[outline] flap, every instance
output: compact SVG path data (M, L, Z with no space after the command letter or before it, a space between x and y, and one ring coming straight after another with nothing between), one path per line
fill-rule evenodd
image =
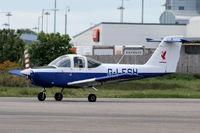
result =
M94 86L102 84L106 82L112 82L121 81L130 80L130 79L132 80L137 79L143 77L139 75L125 74L117 74L119 75L106 76L102 77L94 78L83 80L82 80L71 82L68 83L69 86L78 87L85 87Z

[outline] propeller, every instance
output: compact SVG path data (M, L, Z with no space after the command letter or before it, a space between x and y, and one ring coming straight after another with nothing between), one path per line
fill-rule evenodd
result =
M30 74L34 72L33 71L30 67L29 69L25 69L19 72L24 75L28 76L32 75Z

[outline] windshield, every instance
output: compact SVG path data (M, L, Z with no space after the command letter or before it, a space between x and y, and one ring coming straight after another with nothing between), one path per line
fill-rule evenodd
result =
M63 67L71 67L71 65L70 58L66 56L63 56L59 57L50 63L48 66L52 66Z
M97 67L101 65L101 63L91 58L87 57L88 64L88 68L93 68Z

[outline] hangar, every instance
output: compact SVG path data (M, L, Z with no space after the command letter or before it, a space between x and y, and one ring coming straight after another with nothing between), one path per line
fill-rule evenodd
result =
M150 44L146 42L146 38L149 38L160 39L166 36L175 35L181 35L185 36L186 32L186 26L185 24L181 25L171 24L156 24L150 23L146 24L136 23L119 23L103 22L87 29L79 34L78 34L73 37L73 41L74 45L77 49L77 53L79 54L88 55L120 55L124 53L124 51L128 50L127 54L141 54L140 50L138 52L138 49L154 49L158 46L158 43L154 43L150 45ZM133 50L136 49L135 51Z
M148 24L126 23L119 23L103 22L94 26L89 28L73 37L73 42L78 54L86 55L91 56L96 59L102 62L111 63L117 63L123 55L128 55L119 63L124 63L141 64L145 63L154 51L158 44L159 43L147 43L146 38L160 39L166 36L175 35L182 35L193 42L189 43L184 43L182 49L181 54L181 58L178 67L178 72L187 73L200 73L200 61L199 63L200 57L200 31L197 29L200 29L200 17L194 17L190 19L189 24Z

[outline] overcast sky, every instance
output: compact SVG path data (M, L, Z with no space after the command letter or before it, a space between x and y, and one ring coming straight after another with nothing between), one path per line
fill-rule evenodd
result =
M72 36L77 34L88 28L93 25L102 22L119 22L120 18L120 11L116 9L121 5L121 0L57 0L57 7L59 10L57 14L57 32L64 33L64 16L66 7L70 7L70 11L68 14L68 33ZM38 26L38 16L41 16L42 9L47 9L54 8L54 0L0 0L1 4L0 5L0 11L3 12L11 11L13 16L10 17L10 22L11 28L17 29L20 28L27 28L31 29ZM145 0L145 15L144 22L149 23L158 23L160 14L164 11L164 7L162 6L165 2L165 0ZM141 22L141 0L125 0L125 1L124 22L137 23ZM7 23L8 20L4 13L0 13L0 26L1 30L4 26L1 24ZM53 33L53 13L51 10L49 18L49 26L48 31ZM46 18L44 18L44 30L46 30Z

